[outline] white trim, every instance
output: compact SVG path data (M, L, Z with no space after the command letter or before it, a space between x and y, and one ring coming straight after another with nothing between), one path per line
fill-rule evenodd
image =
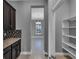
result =
M31 55L33 53L29 52L23 51L25 52L21 52L21 55Z
M35 38L33 39L38 38L44 38L44 36L31 36L32 39Z
M55 13L56 9L57 11L58 9L59 8L63 5L64 1L65 0L58 0L57 2L52 9Z
M32 53L33 52L29 52L23 51L25 52L21 52L21 55L31 55ZM47 52L43 52L43 54L47 54L48 56L48 53Z

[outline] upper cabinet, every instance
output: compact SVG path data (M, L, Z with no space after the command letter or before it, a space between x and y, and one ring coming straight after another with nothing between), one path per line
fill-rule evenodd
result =
M9 30L10 28L10 15L11 17L10 12L10 7L4 0L3 5L3 26L4 30Z
M16 11L9 3L4 0L3 3L3 29L6 30L15 30L16 26L15 25L16 22L15 21L16 17L15 19Z
M15 24L16 20L15 22L16 14L16 10L13 8L11 8L11 29L14 30L15 30L16 26L15 27L16 23Z

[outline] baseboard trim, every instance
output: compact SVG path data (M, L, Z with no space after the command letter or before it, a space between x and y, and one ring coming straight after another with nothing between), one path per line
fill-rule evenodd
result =
M21 52L21 55L31 55L33 53L29 52Z
M22 54L20 55L31 55L33 53L31 52L30 52L26 51L28 52L25 51L20 53ZM44 55L48 56L48 53L46 52L44 52Z

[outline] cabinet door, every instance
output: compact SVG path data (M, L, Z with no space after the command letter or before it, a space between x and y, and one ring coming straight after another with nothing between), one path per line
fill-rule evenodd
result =
M17 52L15 47L13 48L12 49L12 59L16 59L16 52Z
M3 29L5 30L7 26L6 25L6 19L5 21L6 17L6 4L7 3L3 2Z
M17 45L16 48L16 57L18 57L20 53L19 49L19 45Z
M15 30L16 21L15 20L16 16L15 18L16 14L16 10L13 8L11 8L11 30Z
M10 21L11 15L10 17L11 12L10 14L11 10L10 8L11 8L7 3L5 0L3 3L3 24L4 30L10 30Z
M18 56L16 56L17 58L20 54L21 50L21 39L17 42L18 44L16 47L16 52L17 50L16 55Z
M4 53L3 58L6 59L11 59L11 46L8 47L4 49L3 50L3 55Z
M3 59L11 59L11 51L7 51L9 52L5 53Z
M19 50L19 45L18 45L13 48L12 49L12 59L16 59L19 55L20 51Z
M11 59L11 51L7 51L9 52L5 53L3 58L6 59Z

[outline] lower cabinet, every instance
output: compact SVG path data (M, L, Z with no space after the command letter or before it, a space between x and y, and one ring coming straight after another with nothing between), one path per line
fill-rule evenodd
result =
M14 43L10 46L9 47L4 49L4 54L3 59L15 59L20 55L21 49L21 39L19 40L18 41Z
M5 55L4 53L4 58L2 59L11 59L11 51L7 52Z
M16 59L16 48L13 48L12 51L12 59Z
M12 59L16 59L19 55L21 51L21 46L20 48L21 42L20 41L22 40L20 40L16 42L12 45Z
M16 59L19 55L20 54L18 46L19 48L19 46L18 44L17 46L12 48L12 59Z
M19 40L13 44L12 45L12 59L16 59L20 54L21 50L21 39Z
M4 48L4 52L3 59L11 59L11 46L7 47L5 50Z

